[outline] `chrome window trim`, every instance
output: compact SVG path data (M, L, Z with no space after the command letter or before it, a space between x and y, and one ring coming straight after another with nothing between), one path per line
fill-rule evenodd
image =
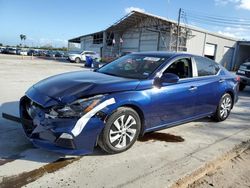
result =
M193 73L192 77L188 78L181 78L180 81L190 80L195 79L202 78L200 79L204 78L217 77L220 73L222 69L221 69L220 65L218 65L219 69L219 70L216 75L199 76L198 75L197 65L195 59L195 57L200 57L205 58L201 56L183 56L179 57L176 57L170 61L171 62L166 65L157 73L156 74L154 78L159 77L161 77L164 71L171 65L176 61L179 59L182 59L187 58L191 59L192 71L192 75ZM214 63L216 63L215 61Z
M192 65L193 77L198 77L198 72L196 62L194 58L195 57L191 57Z

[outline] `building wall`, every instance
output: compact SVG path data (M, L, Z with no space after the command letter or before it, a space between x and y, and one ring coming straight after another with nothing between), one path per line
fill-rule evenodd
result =
M142 31L141 37L140 41L141 40L140 44L139 51L157 51L158 45L158 34L159 36L158 32L154 32L144 29Z
M112 46L108 46L103 44L93 44L93 36L87 36L81 38L81 50L88 50L95 51L105 56L113 56L129 52L146 51L156 51L158 50L163 51L167 51L171 49L170 41L171 37L169 32L159 32L150 30L145 28L146 23L150 25L150 19L149 19L131 28L128 28L122 32L123 43L120 43L120 33L115 33L116 44ZM200 31L194 30L196 29L191 29L191 33L186 41L187 53L197 54L203 56L205 51L206 44L214 45L216 46L215 55L215 61L221 64L230 70L232 69L234 64L233 59L235 52L236 41Z
M122 37L123 41L121 48L121 52L123 53L130 52L136 52L140 50L138 50L139 44L140 30L135 28L131 28L129 29L123 33Z
M74 43L68 42L68 50L71 51L80 51L81 49L81 45L78 43Z
M128 29L123 33L122 37L124 42L123 42L121 50L123 52L130 52L147 51L168 50L169 48L170 34L165 32L160 33L156 31L154 31L152 26L151 28L150 24L155 25L155 20L151 21L153 20L149 18L140 23L140 24ZM152 29L152 30L146 29L145 26L147 26Z
M215 60L220 63L222 64L224 63L223 60L227 58L224 56L227 56L228 55L224 49L226 47L235 48L236 44L236 41L231 40L222 38L208 34L207 33L206 43L215 44L216 44L217 48L216 49L216 56Z
M205 33L200 32L192 30L192 31L191 35L187 41L187 52L190 53L198 55L203 55L204 42L206 35Z
M93 44L93 36L85 36L87 37L82 37L81 40L81 50L94 51L100 54L101 52L101 47L103 46L102 42L101 44Z
M227 39L222 37L211 35L213 34L205 33L200 31L192 30L192 36L188 39L187 44L187 52L190 53L199 55L203 56L205 51L205 47L207 43L208 44L216 45L215 57L215 61L221 64L228 69L231 70L233 67L234 61L233 63L233 58L236 45L236 41L235 40Z

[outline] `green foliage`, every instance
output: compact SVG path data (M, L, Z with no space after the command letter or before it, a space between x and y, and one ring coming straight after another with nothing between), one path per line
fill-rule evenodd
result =
M20 38L22 42L23 39L25 42L26 38L26 35L22 34L20 34Z

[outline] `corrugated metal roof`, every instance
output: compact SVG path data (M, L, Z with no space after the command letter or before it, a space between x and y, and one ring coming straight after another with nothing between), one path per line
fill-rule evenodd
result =
M132 11L107 28L106 31L115 31L124 30L128 28L132 27L136 24L138 24L145 19L150 17L153 18L160 20L163 22L166 22L171 23L177 25L177 22L173 20L169 19L159 16L144 12L134 11ZM218 37L234 41L237 41L237 39L220 34L219 33L211 32L208 31L194 26L188 25L181 23L180 25L181 27L185 27L192 30L200 32L205 33ZM91 33L93 34L83 35L82 36L72 39L70 39L69 42L78 41L80 42L80 38L96 34L97 33Z
M82 41L80 41L82 37L92 36L93 35L98 34L103 32L104 31L100 31L98 32L93 33L85 35L84 35L74 38L68 40L68 42L76 43L80 43Z

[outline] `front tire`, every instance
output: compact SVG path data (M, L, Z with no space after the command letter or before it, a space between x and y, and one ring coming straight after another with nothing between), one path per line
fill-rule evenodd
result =
M231 111L233 103L232 98L230 94L226 93L227 94L224 94L221 98L215 114L214 115L214 119L219 122L222 121L224 121L229 115Z
M130 108L126 107L120 107L109 117L105 126L98 140L98 144L102 149L108 153L112 154L119 153L125 151L131 147L135 142L138 138L141 127L141 121L139 116L136 111Z

